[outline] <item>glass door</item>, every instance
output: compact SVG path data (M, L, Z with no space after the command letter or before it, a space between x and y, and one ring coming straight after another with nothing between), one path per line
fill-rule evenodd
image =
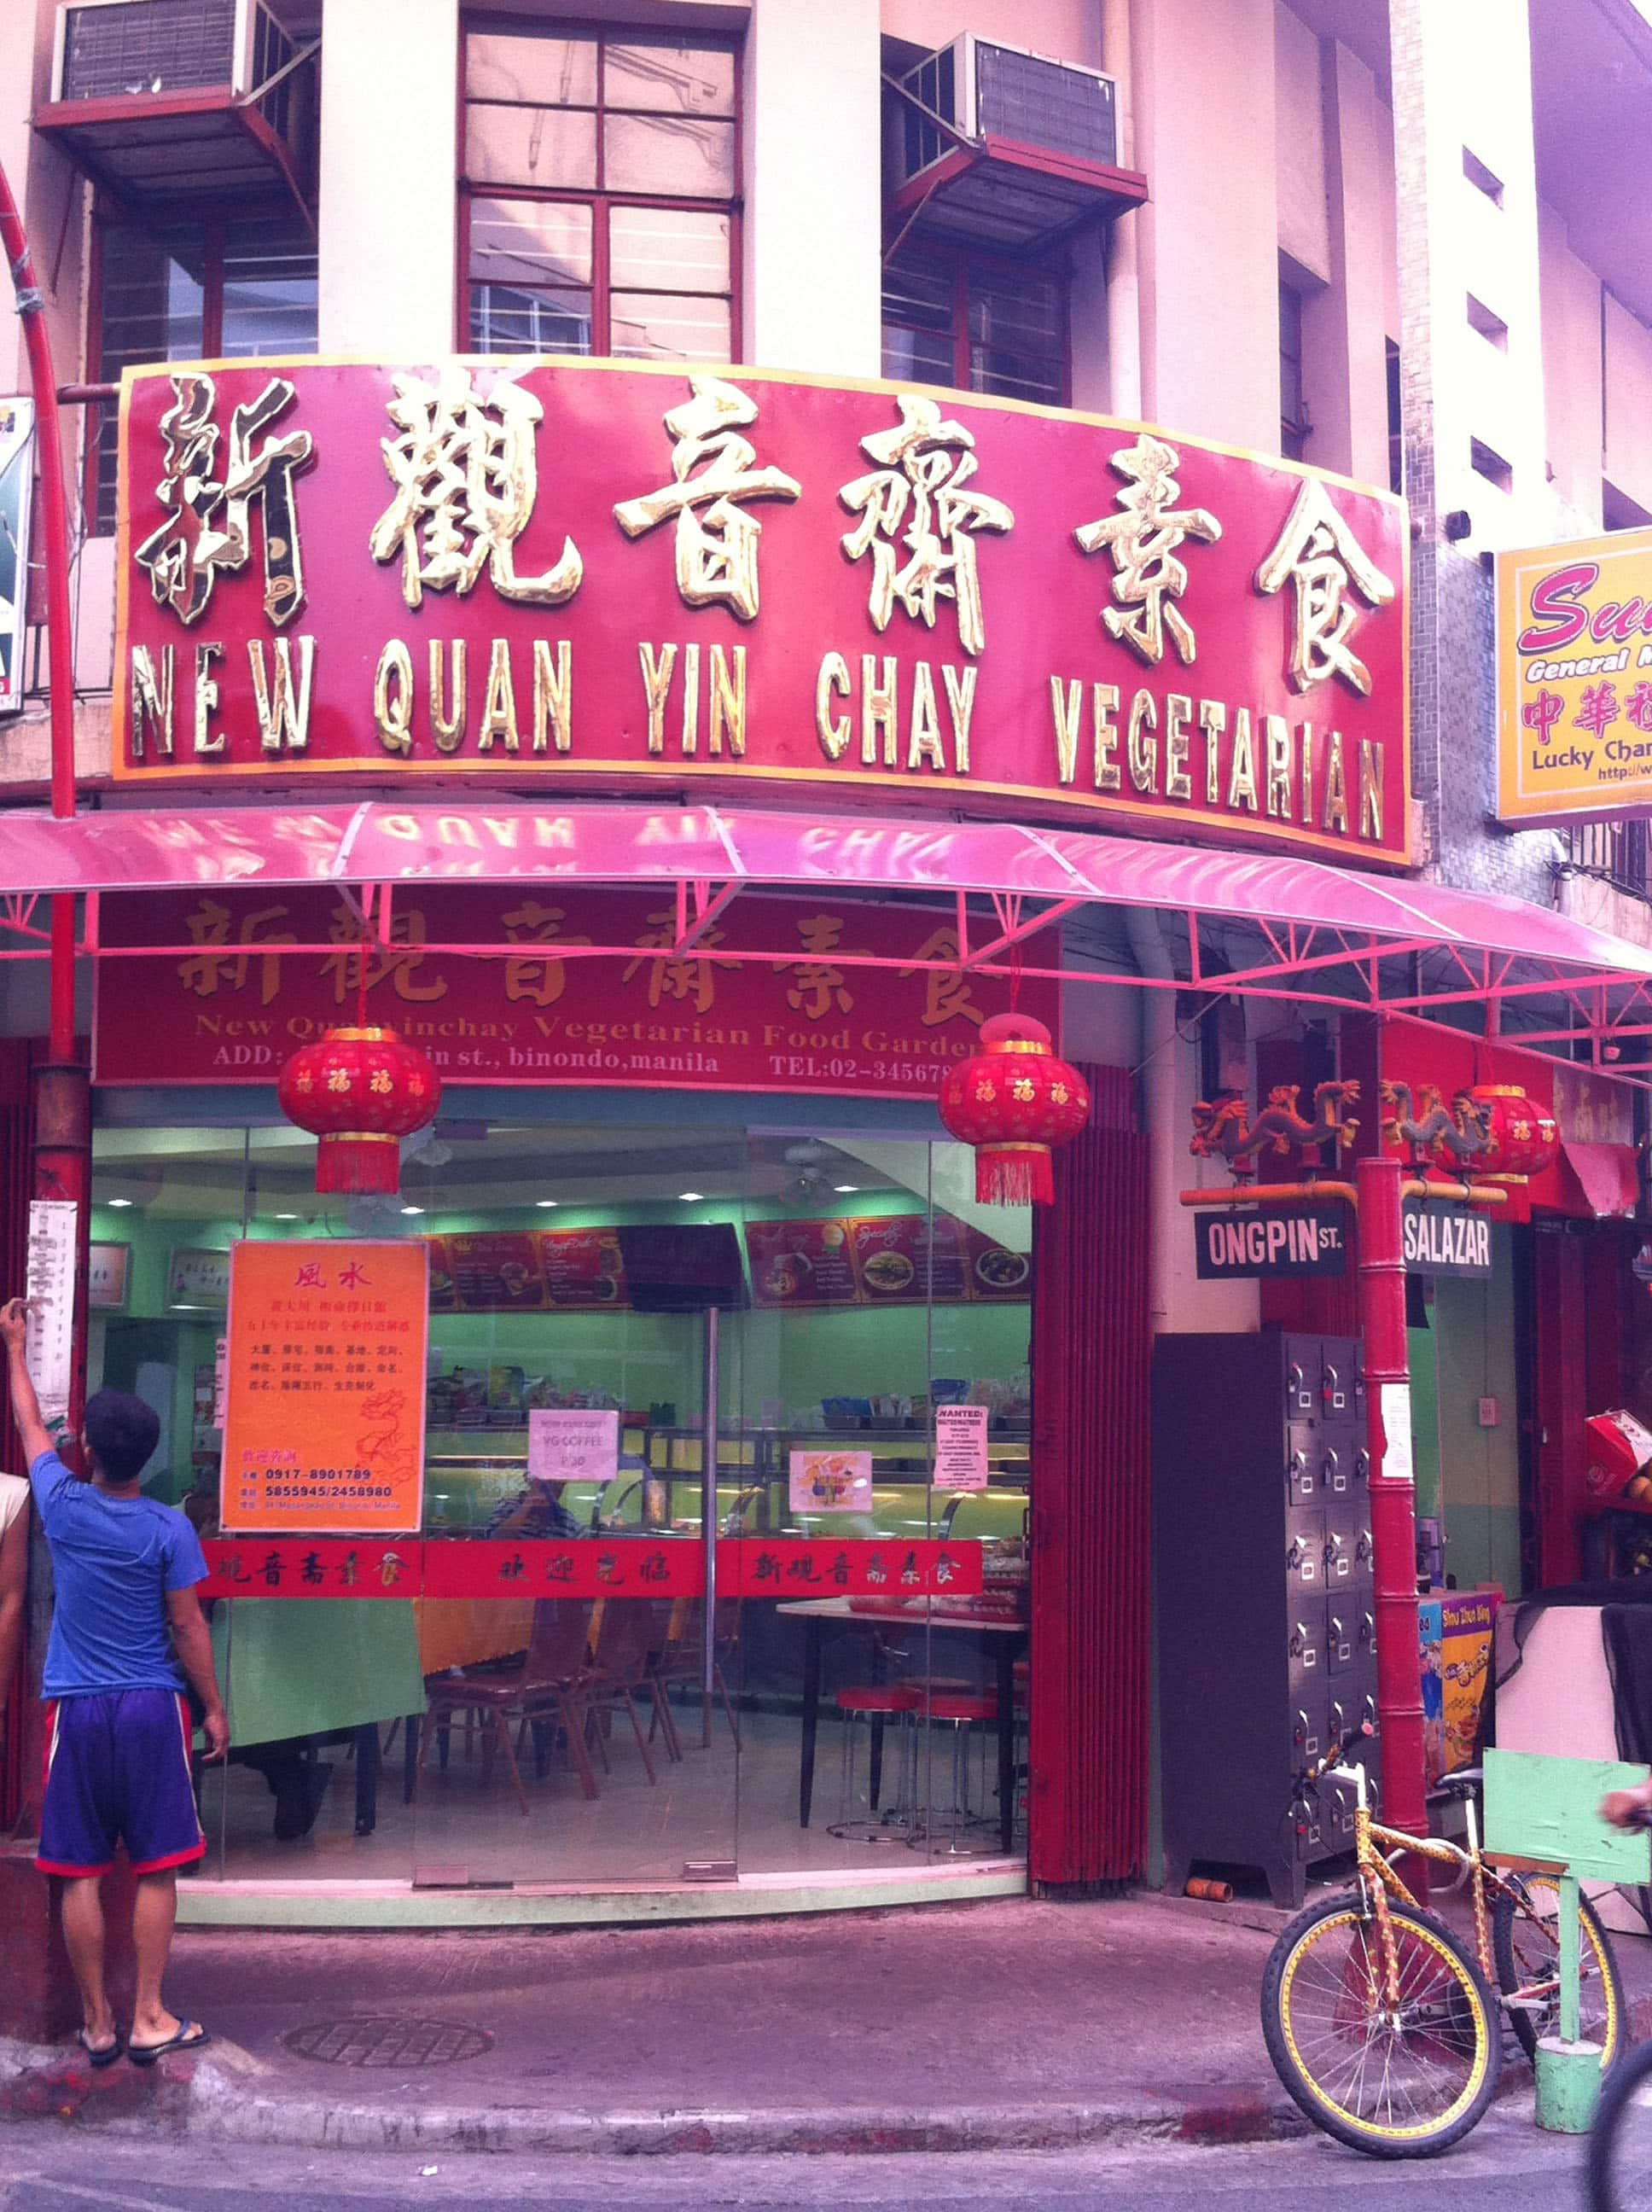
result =
M404 1178L433 1255L423 1595L416 1609L425 1709L412 1729L403 1785L412 1806L414 1882L425 1887L604 1887L734 1880L741 1739L733 1568L720 1554L748 1512L758 1451L746 1420L740 1311L748 1297L738 1224L750 1179L746 1146L739 1131L668 1131L616 1127L495 1131L476 1149L442 1139Z

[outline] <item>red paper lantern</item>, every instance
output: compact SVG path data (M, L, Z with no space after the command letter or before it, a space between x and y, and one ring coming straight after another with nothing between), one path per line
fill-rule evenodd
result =
M363 1026L332 1029L292 1056L278 1077L277 1102L292 1122L319 1135L316 1186L319 1194L355 1193L396 1194L399 1188L399 1139L434 1120L440 1100L441 1079L427 1055L388 1028Z
M1471 1096L1485 1114L1490 1143L1487 1150L1474 1156L1467 1166L1472 1176L1491 1180L1525 1180L1539 1174L1552 1164L1559 1146L1558 1124L1552 1112L1533 1101L1520 1085L1483 1085L1473 1087Z
M993 1017L981 1024L979 1053L947 1071L938 1102L941 1119L951 1135L976 1147L976 1193L978 1202L997 1204L1052 1203L1054 1194L1050 1148L1070 1141L1085 1125L1091 1104L1088 1086L1076 1070L1054 1054L1048 1030L1036 1019L1012 1013Z

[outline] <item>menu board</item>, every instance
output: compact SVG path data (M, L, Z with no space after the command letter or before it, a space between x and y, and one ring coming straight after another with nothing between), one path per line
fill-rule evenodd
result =
M438 1313L493 1313L527 1310L602 1310L625 1307L629 1301L620 1249L611 1228L543 1231L504 1231L429 1237L432 1310Z
M232 1251L227 1390L221 1490L221 1523L225 1531L404 1534L419 1528L422 1474L428 1288L423 1242L239 1242Z
M835 1219L749 1223L746 1227L746 1243L755 1301L759 1306L852 1306L860 1302L847 1221Z
M622 1250L611 1228L561 1231L539 1233L538 1243L550 1306L564 1310L598 1310L629 1304Z
M745 1230L755 1304L762 1308L809 1308L944 1304L1023 1301L1030 1295L1030 1263L1028 1255L1011 1252L951 1215L906 1214L748 1224Z

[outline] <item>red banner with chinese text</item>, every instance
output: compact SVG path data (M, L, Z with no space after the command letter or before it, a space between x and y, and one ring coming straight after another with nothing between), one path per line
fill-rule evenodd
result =
M121 400L113 771L124 781L279 783L332 771L404 788L427 775L568 792L634 787L884 802L1116 823L1398 863L1407 856L1406 512L1399 500L1272 456L1248 456L1175 434L987 398L648 363L452 361L399 367L304 359L127 371Z
M210 1577L199 1589L203 1597L486 1599L659 1597L700 1595L704 1588L704 1554L697 1540L631 1535L567 1540L412 1540L392 1545L367 1540L219 1537L204 1543ZM891 1601L979 1596L983 1584L981 1545L929 1540L742 1538L725 1540L718 1547L720 1589L726 1595L784 1600L844 1597Z
M677 922L671 890L517 892L477 886L403 893L393 912L393 940L368 954L367 1012L428 1052L447 1085L644 1085L933 1097L945 1066L975 1051L980 1021L1011 1004L1009 978L958 970L956 924L938 908L742 895L682 958L671 952ZM355 1015L361 925L337 893L301 888L278 892L157 893L104 902L104 946L167 948L155 957L100 959L94 1020L94 1079L102 1084L269 1083L298 1046ZM1021 983L1019 1005L1059 1033L1059 986L1033 975ZM1026 940L1026 967L1059 965L1054 932ZM466 946L522 947L482 957Z

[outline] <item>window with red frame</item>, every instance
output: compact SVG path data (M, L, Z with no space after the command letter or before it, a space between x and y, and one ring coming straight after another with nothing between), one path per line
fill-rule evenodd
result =
M1068 386L1068 321L1066 285L1059 274L912 245L901 249L884 268L883 284L883 372L890 380L919 381L1050 404L1066 404Z
M475 353L555 352L717 362L734 359L739 343L734 306L735 223L738 165L738 59L732 42L649 34L548 33L512 27L466 26L461 196L460 343Z
M106 211L98 221L88 352L96 380L113 383L125 366L179 360L250 358L312 352L317 337L317 257L315 239L296 211L282 203L206 221L188 213L148 221ZM118 410L106 404L89 423L87 498L89 527L98 534L113 531Z

